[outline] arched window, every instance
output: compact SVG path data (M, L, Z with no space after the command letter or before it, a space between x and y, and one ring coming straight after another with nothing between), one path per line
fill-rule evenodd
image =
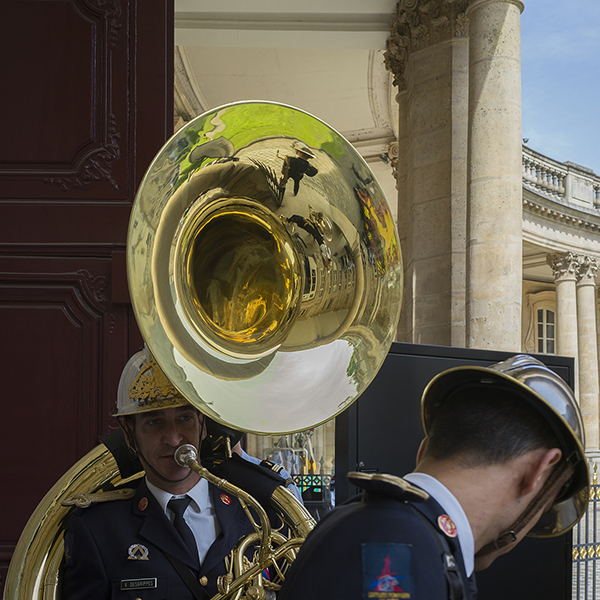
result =
M523 324L523 350L528 353L556 354L557 350L556 294L554 290L543 290L531 293L526 293L524 297Z

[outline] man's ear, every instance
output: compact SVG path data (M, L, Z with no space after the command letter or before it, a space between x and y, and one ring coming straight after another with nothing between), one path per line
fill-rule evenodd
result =
M198 416L200 423L201 430L200 437L200 442L202 442L207 436L207 428L206 419L204 415L204 414L199 411L197 411Z
M416 459L416 464L418 465L421 461L427 445L428 437L425 437L420 444L417 454Z
M134 455L137 455L137 447L135 439L134 428L128 418L122 416L118 416L117 419L120 425L124 432L125 438L126 443L130 450Z
M523 476L521 490L522 494L525 495L538 489L543 485L562 457L562 451L558 448L542 449L531 452L531 461Z

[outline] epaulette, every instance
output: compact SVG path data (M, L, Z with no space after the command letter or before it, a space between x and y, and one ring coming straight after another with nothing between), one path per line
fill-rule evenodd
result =
M79 508L86 508L95 503L107 502L117 500L126 500L132 498L135 494L135 489L127 488L115 490L103 492L99 492L87 494L76 494L60 502L62 506L75 506Z
M349 482L364 490L369 493L385 496L404 501L423 502L429 498L429 494L423 490L413 485L403 478L388 474L380 473L349 472L347 477Z
M281 477L284 478L282 474L283 469L282 465L269 460L263 459L260 464L261 466L270 470L274 472ZM284 482L286 487L289 485L294 483L293 478L290 477L284 480Z

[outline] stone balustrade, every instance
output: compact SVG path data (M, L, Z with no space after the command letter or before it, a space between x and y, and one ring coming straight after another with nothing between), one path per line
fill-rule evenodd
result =
M600 210L600 177L594 173L591 169L569 162L562 163L541 154L524 145L523 150L523 165L522 178L524 187L534 192L586 208Z

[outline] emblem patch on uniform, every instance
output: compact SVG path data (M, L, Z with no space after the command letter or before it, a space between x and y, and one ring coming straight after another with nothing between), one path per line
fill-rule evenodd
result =
M121 580L120 585L120 590L143 589L152 589L157 587L157 578L146 578L144 579L135 579Z
M147 547L141 544L132 544L128 549L128 560L149 560L148 557L149 552Z
M364 600L372 599L391 600L413 598L413 580L411 567L412 549L410 545L389 543L391 544L361 544L362 566L362 586L363 592L362 596Z
M230 505L231 503L231 499L228 495L224 494L221 494L220 498L223 503L227 505Z
M445 515L439 516L437 521L438 525L443 532L449 537L453 538L457 536L457 529L455 524L449 516Z
M141 511L143 511L147 508L148 504L148 500L146 497L142 497L144 498L141 498L138 505L138 509Z

